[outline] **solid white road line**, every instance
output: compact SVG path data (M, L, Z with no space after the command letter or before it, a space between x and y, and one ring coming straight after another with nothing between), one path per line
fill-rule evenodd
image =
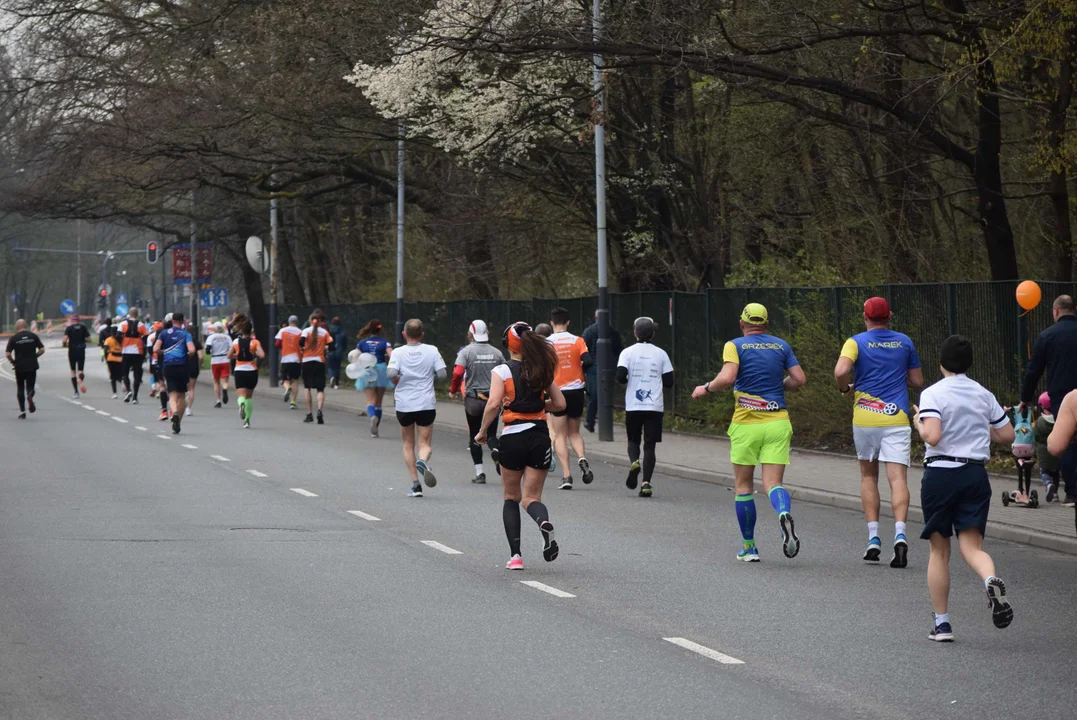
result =
M156 437L163 440L171 440L171 437L164 435L158 434Z
M139 431L147 431L147 428L142 426L134 426L134 430L135 429Z
M127 420L116 416L112 416L112 420L125 424L129 423L128 422Z
M111 416L111 414L105 411L101 410L97 410L96 413L100 415L107 416L105 417Z
M422 543L430 547L446 554L454 555L459 554L463 554L462 552L454 549L435 541L427 540L423 540Z
M291 491L306 497L318 497L318 495L302 488L291 488Z
M210 455L210 458L222 462L229 462L231 461L227 458L223 456L219 455Z
M361 511L355 510L350 510L352 511L347 511L348 513L369 521L375 522L380 521L380 518L374 516Z
M194 450L198 449L197 446L189 444L183 444L182 447L189 449Z
M547 593L560 598L573 598L577 596L553 587L540 582L531 580L532 581L521 581L522 584Z
M255 477L262 478L268 477L268 475L254 469L247 469L247 473Z
M666 641L684 648L723 664L745 664L743 661L683 638L677 637L668 637L662 639Z

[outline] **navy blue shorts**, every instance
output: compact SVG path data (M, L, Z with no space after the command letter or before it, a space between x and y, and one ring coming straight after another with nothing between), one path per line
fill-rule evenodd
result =
M925 467L921 488L921 501L925 522L921 538L928 539L936 531L946 539L967 529L977 529L985 535L991 496L991 487L985 467L981 465L969 464L957 468Z

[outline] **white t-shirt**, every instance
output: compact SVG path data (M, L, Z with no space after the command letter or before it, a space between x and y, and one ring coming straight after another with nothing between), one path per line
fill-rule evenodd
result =
M211 365L226 364L230 362L227 356L228 351L232 346L232 339L227 334L221 333L213 333L206 338L204 346L211 356Z
M395 409L400 412L416 412L435 409L436 403L434 383L436 373L445 371L446 365L435 345L420 344L404 345L393 350L387 368L395 368L399 373L399 379L395 391Z
M628 380L625 397L625 411L664 411L664 400L662 378L663 374L674 371L666 352L650 343L638 342L621 352L617 366L626 368L628 372Z
M1001 428L1009 424L1007 415L992 393L963 374L945 378L921 392L920 403L920 415L923 419L938 418L942 425L942 435L937 446L926 446L925 459L935 456L947 456L980 460L990 459L990 427ZM931 465L938 467L959 467L960 463L939 461Z

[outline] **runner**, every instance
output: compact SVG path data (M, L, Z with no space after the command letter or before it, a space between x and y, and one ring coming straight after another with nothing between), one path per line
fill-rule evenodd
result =
M552 335L553 329L549 323L539 323L534 327L533 331L540 336L547 339ZM548 427L551 443L551 447L556 447L556 435L552 422L549 422ZM551 456L551 461L549 469L549 473L556 473L558 468L556 451ZM491 455L495 462L495 467L497 467L497 445L491 445Z
M799 553L800 545L790 511L791 497L782 484L785 468L789 463L792 430L785 402L785 392L794 391L806 385L805 374L788 343L768 333L768 312L762 304L748 303L740 317L741 338L726 342L723 353L724 367L713 380L696 388L692 395L693 399L700 399L713 392L732 388L736 405L728 432L730 440L730 458L734 468L736 492L735 505L744 545L737 558L749 562L759 562L759 556L754 537L756 514L753 479L755 466L761 463L763 485L778 516L783 539L783 553L791 559Z
M471 482L485 485L486 477L484 472L482 447L474 439L482 428L482 422L491 387L491 375L494 367L504 364L505 360L501 352L489 344L488 328L483 320L477 319L470 324L467 335L469 344L460 351L455 361L450 390L450 398L463 389L465 416L469 431L469 447L476 472ZM497 433L497 421L496 416L487 432L496 437Z
M948 614L950 575L951 536L956 532L962 558L984 583L995 627L1003 629L1013 621L1013 610L1005 598L1006 586L996 575L993 560L982 548L992 493L985 463L991 456L991 443L1010 444L1016 436L1006 414L993 395L965 374L973 363L973 347L963 336L953 335L944 341L940 350L940 369L944 378L922 392L919 407L913 405L913 423L926 446L921 493L924 522L921 538L929 541L928 584L934 611L934 620L929 639L940 642L953 642L953 633Z
M300 351L300 338L302 331L298 326L298 317L292 314L288 320L288 325L280 329L275 337L275 344L281 353L280 368L283 384L285 388L284 402L290 402L291 409L295 409L298 395L298 380L301 374Z
M228 358L236 360L234 373L237 397L237 403L244 429L249 429L253 406L253 392L258 382L258 369L257 360L265 358L265 353L257 339L253 338L253 327L251 322L245 315L237 314L232 323L232 327L240 336L233 341L228 353Z
M190 322L187 327L188 333L191 335L194 347L194 353L187 357L189 381L187 396L187 407L185 412L185 416L189 416L193 415L193 405L195 398L197 381L203 362L204 353L203 346L198 337L198 332L194 323Z
M172 313L167 313L163 323L154 323L146 341L149 364L151 387L150 397L159 397L161 409L158 420L163 422L169 420L171 411L169 407L167 390L160 361L160 354L152 350L159 334L164 330L172 327Z
M633 330L637 342L621 352L616 369L616 382L626 386L625 401L625 420L630 468L625 487L633 491L636 487L641 468L641 439L643 443L642 461L643 481L639 491L639 497L651 497L653 492L651 482L656 461L656 445L662 438L664 411L664 388L672 388L674 383L673 367L666 352L652 344L657 327L653 319L645 316L635 319Z
M123 362L121 338L118 329L114 329L110 324L109 329L113 331L111 335L104 340L104 346L106 354L106 359L112 392L112 399L118 399L118 385L122 386L123 376Z
M555 380L558 358L548 342L525 323L518 322L506 329L503 342L510 354L510 360L492 370L490 393L475 442L481 444L488 443L490 430L501 412L504 425L499 443L499 455L503 493L503 521L510 549L510 559L505 568L522 571L520 503L538 526L544 539L543 557L548 562L555 560L560 552L548 511L540 499L552 456L546 413L564 409L565 399Z
M565 408L554 413L550 425L553 430L556 454L560 462L563 479L559 489L572 490L573 482L569 465L569 444L576 453L584 484L590 484L594 477L585 455L584 441L579 431L585 404L585 371L593 362L583 339L568 332L570 317L568 311L563 308L555 308L551 313L550 323L554 332L547 341L553 345L558 357L556 381L565 398Z
M423 325L419 319L410 319L405 323L403 333L406 345L396 348L391 355L386 374L395 386L394 395L397 419L401 430L404 460L411 477L412 485L407 497L423 497L419 475L431 489L436 485L436 477L429 465L432 449L431 439L436 412L435 379L443 380L446 376L446 366L436 346L423 344ZM418 453L416 453L416 431L418 436Z
M228 403L228 382L230 371L229 350L232 346L232 339L224 331L224 323L218 322L212 328L213 332L206 338L205 345L211 356L211 370L216 401L214 407L219 408Z
M172 314L172 325L159 333L153 347L153 351L157 356L169 397L173 435L181 432L181 422L185 412L186 400L189 382L188 357L196 352L192 336L184 327L184 317L182 313L177 312Z
M367 403L366 412L369 419L372 438L377 438L383 412L382 405L385 390L393 385L387 378L387 360L391 352L391 345L379 335L383 327L380 320L373 319L359 332L357 348L359 352L373 355L376 360L375 369L376 379L370 382L360 378L355 381L355 387L364 391Z
M889 328L891 313L888 302L882 297L871 297L863 305L866 331L846 340L833 374L843 396L854 392L853 435L860 466L862 504L868 527L868 545L862 559L878 563L881 555L879 532L880 497L878 487L880 462L884 464L891 491L891 505L895 520L893 555L889 565L894 568L907 567L906 525L909 505L907 473L910 462L911 436L908 387L922 388L923 375L918 354L910 338Z
M27 329L27 322L23 319L18 319L15 328L16 332L9 338L6 348L6 358L14 369L17 389L17 399L20 412L17 419L26 420L26 408L28 403L30 413L37 412L34 400L36 385L36 374L39 367L38 359L46 350L38 336Z
M137 308L131 308L126 320L119 325L121 336L123 363L124 385L129 389L124 399L125 403L138 404L138 392L142 382L144 354L146 349L144 341L148 332L144 324L138 321L139 312Z
M97 328L98 336L98 347L100 348L101 352L102 361L107 362L107 350L105 346L105 342L107 338L112 336L113 332L113 325L111 317L106 317L101 325Z
M81 394L86 392L84 369L85 361L86 343L92 336L89 330L81 323L78 315L72 315L70 319L72 323L65 328L63 346L68 349L68 357L71 375L71 381L74 391L74 398L78 398Z
M323 319L315 315L311 317L310 326L303 330L299 339L299 343L307 412L304 423L314 422L312 398L312 391L317 394L317 424L323 425L324 392L326 384L326 364L327 350L333 341L332 337L323 324Z

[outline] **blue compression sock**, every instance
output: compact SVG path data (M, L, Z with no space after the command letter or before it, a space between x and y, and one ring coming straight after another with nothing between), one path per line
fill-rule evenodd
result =
M379 420L379 422L382 417L383 413L383 408L379 406L380 407L376 407L375 412L376 416Z
M740 526L745 548L750 547L754 545L754 530L756 522L756 508L753 496L750 493L745 495L737 495L735 498L735 505L738 522Z
M366 407L366 411L368 418L374 418L376 414L376 407L372 404L368 404Z
M776 485L769 492L769 497L771 504L775 511L779 516L790 511L791 505L791 497L782 485Z

